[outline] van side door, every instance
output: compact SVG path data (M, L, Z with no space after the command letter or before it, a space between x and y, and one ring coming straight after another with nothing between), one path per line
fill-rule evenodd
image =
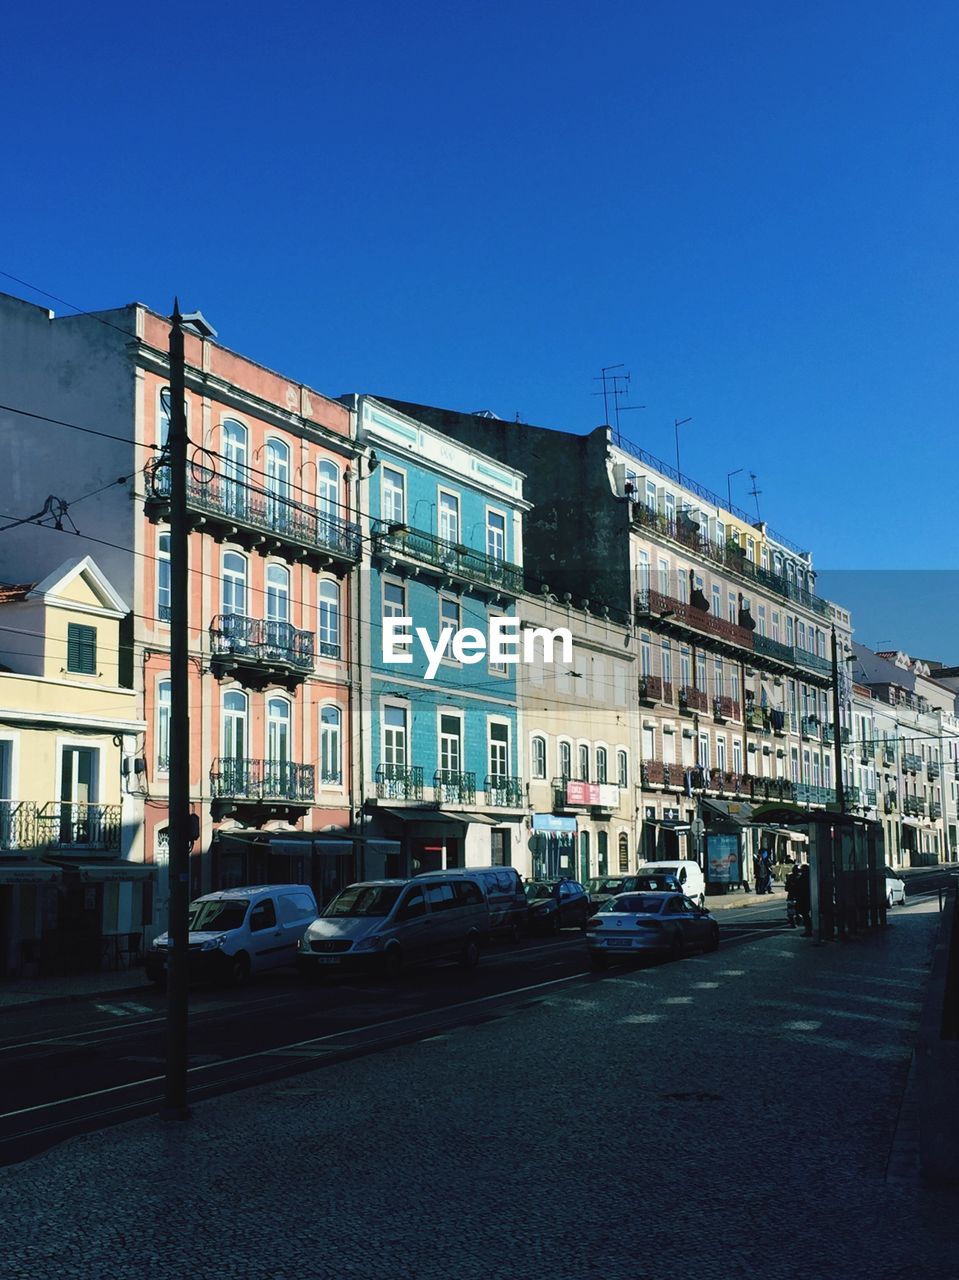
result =
M439 958L446 957L458 951L463 931L463 914L461 900L455 895L453 884L448 881L426 885L426 896L432 921L430 937L430 955Z
M433 922L430 915L423 886L415 885L407 889L396 909L394 917L394 935L401 948L404 958L410 961L426 958L431 952L431 934Z
M304 890L281 892L278 896L278 910L285 954L281 963L294 964L296 960L296 950L299 940L318 914L313 897Z
M284 932L278 920L275 901L271 898L264 898L251 909L248 921L251 957L251 970L261 971L284 963Z

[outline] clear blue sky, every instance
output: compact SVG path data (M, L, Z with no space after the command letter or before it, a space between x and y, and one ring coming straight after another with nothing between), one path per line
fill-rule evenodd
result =
M682 433L682 469L721 493L733 468L733 501L753 512L748 471L757 473L761 514L830 569L955 568L953 509L959 290L957 183L959 12L954 4L829 3L371 4L183 4L7 7L0 58L5 198L0 209L0 268L89 309L139 300L166 312L174 295L209 316L226 344L333 395L360 389L585 431L603 420L595 375L620 360L632 371L631 403L647 406L622 423L644 447L674 462L673 418L693 417ZM0 288L32 298L31 292L0 278Z

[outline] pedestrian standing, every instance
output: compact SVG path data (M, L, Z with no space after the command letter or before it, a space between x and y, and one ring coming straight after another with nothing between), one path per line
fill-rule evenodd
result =
M804 926L804 936L808 937L812 936L811 902L811 890L809 868L807 864L799 864L795 870L796 880L794 892L797 918Z

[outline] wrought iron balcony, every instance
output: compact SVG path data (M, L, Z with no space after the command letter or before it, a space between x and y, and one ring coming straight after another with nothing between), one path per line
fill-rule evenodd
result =
M435 799L441 803L475 804L476 798L475 772L442 769L435 771L433 781Z
M713 698L713 713L716 720L724 723L730 720L740 720L740 705L738 701L729 696L721 695Z
M896 760L896 751L894 746L884 745L882 753L882 764L889 766L894 765Z
M17 852L24 852L34 849L38 842L37 819L37 805L31 802L0 800L0 852L6 853Z
M120 849L121 806L59 801L49 801L36 814L37 841L48 848L66 852L85 852L93 850L118 853Z
M814 784L800 783L794 783L793 787L795 799L797 803L808 805L825 805L836 802L836 794L835 789Z
M757 776L751 776L748 781L748 789L751 800L781 800L790 801L795 798L795 786L789 779L781 778L777 779Z
M707 711L709 706L709 699L707 693L693 686L681 686L679 690L679 704L680 710L687 709L694 711Z
M821 731L820 723L817 717L813 716L802 716L800 723L800 732L802 737L806 739L819 740Z
M941 802L937 801L931 801L929 807L929 816L933 819L938 819L942 817L943 809Z
M905 795L903 803L903 812L908 816L925 816L926 804L925 798L915 795Z
M519 777L506 775L486 776L484 783L487 805L498 807L519 808L523 806L525 802L524 790L522 781Z
M674 697L674 690L671 682L663 680L659 677L647 676L641 676L638 683L639 701L645 705L652 706L657 702L672 705Z
M795 652L793 648L758 633L753 633L753 648L755 653L773 660L787 667L792 667L795 663Z
M921 757L915 754L907 753L902 756L902 767L904 771L908 771L914 774L921 772L923 768L923 762Z
M637 592L635 602L636 614L681 629L711 636L722 643L753 651L753 633L749 630L658 591L648 588Z
M219 758L214 760L210 775L211 793L214 798L256 802L282 802L307 805L312 804L315 793L315 766L280 761L234 758Z
M378 798L390 800L412 800L421 801L423 797L423 767L392 763L381 763L376 767L375 778Z
M831 678L832 670L831 661L797 646L793 649L795 664L807 670Z
M936 780L940 778L941 774L941 768L939 763L935 761L928 761L926 766L927 778L930 780Z
M263 552L271 551L292 560L306 557L322 565L331 559L351 564L359 558L361 543L359 525L296 500L284 493L271 490L267 477L251 471L242 472L251 481L231 476L207 466L188 467L186 480L188 513L192 527L201 527ZM169 512L171 475L169 465L158 459L146 465L146 511L151 520L163 519Z
M444 576L449 575L511 595L519 595L524 587L524 573L522 567L454 542L442 539L422 530L375 520L372 527L373 548L376 553L431 566Z
M215 617L210 628L212 662L221 669L243 666L273 670L284 670L291 674L304 676L314 668L314 633L294 628L289 622L248 618L237 614L222 614Z
M898 808L898 794L896 790L890 790L885 793L883 799L884 803L883 806L885 814L891 814Z

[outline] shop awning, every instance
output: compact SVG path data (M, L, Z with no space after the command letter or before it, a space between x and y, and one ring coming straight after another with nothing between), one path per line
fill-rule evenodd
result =
M385 808L381 811L403 822L437 824L457 824L465 826L475 822L480 824L493 826L497 825L497 820L481 814L473 813L469 814L449 812L436 809L415 809L397 810Z
M28 865L0 865L0 884L5 885L32 884L49 884L61 881L61 868L45 865L30 864Z
M710 816L723 818L742 825L748 825L752 819L752 806L747 803L738 801L728 801L703 797L701 803L704 817Z
M135 863L122 861L117 863L103 864L72 864L57 869L59 874L75 874L82 882L99 883L138 881L149 879L154 875L156 868L154 864Z

